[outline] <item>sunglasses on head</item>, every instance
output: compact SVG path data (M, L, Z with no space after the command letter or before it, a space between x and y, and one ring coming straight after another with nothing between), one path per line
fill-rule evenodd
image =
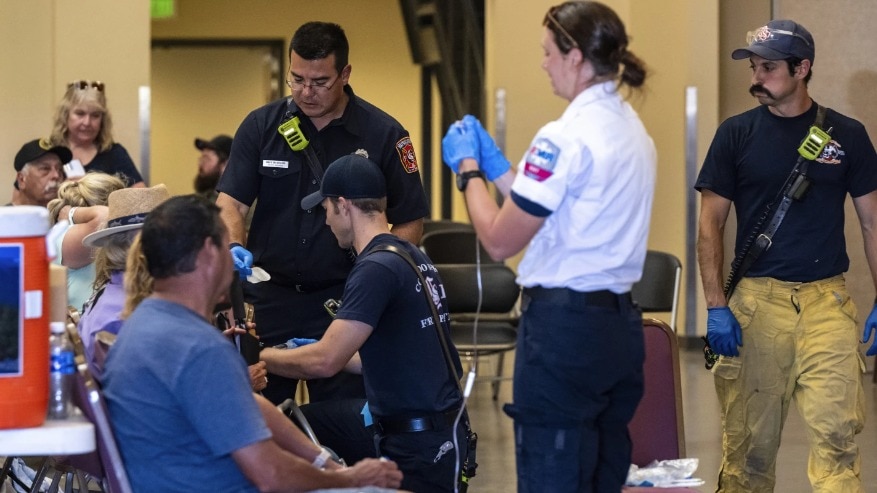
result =
M100 81L78 80L67 83L67 88L73 88L77 90L86 90L90 87L102 93L104 89L104 83Z

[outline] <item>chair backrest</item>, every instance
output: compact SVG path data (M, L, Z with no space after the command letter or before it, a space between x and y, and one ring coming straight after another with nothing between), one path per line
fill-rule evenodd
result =
M478 309L479 297L481 300L480 312L484 313L505 314L512 312L518 300L520 293L520 287L515 283L516 276L513 270L504 264L500 263L490 263L478 265L466 263L445 264L435 263L436 267L443 282L447 297L449 310L452 315L456 313L474 313ZM481 286L479 296L479 281Z
M429 232L422 236L419 246L435 264L475 264L477 260L476 255L480 255L481 264L500 263L491 259L489 255L478 240L475 231L471 229L444 229Z
M472 224L445 219L438 220L425 220L423 224L423 229L422 234L425 235L434 231L453 230L472 231L473 229Z
M644 394L628 427L633 446L632 455L632 462L640 467L645 466L654 460L685 458L685 444L679 357L676 335L667 324L658 320L646 318L643 322L645 344L644 379Z
M670 319L669 326L675 331L678 308L682 266L678 258L672 254L654 250L647 250L642 279L634 285L631 292L632 297L644 312L670 312Z
M74 352L76 356L77 370L74 380L74 388L73 403L80 408L88 420L94 424L98 448L96 457L92 454L83 458L82 463L72 462L74 466L85 470L94 476L102 478L108 493L131 493L131 488L120 452L117 445L109 419L106 403L98 385L88 368L81 340L77 337L74 341Z

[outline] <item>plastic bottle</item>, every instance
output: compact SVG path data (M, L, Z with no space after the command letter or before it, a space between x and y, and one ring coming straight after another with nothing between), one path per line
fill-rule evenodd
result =
M49 339L50 364L49 387L48 419L65 419L69 416L70 402L75 368L73 348L71 342L67 336L64 322L50 322L51 335Z

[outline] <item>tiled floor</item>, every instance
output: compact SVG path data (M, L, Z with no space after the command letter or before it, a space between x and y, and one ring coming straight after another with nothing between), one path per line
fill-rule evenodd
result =
M469 491L473 493L512 493L516 491L513 435L511 421L502 411L502 404L511 400L511 382L503 382L497 402L492 400L489 383L476 383L469 402L469 410L474 429L478 434L478 475L472 479ZM704 369L702 353L699 349L681 351L681 364L687 456L700 459L696 476L706 481L700 489L704 493L715 491L717 472L720 460L721 431L712 375ZM808 448L804 428L796 410L789 412L777 465L777 493L810 491L806 470ZM857 439L862 459L862 474L866 493L877 493L877 470L873 466L877 460L877 384L873 383L871 373L863 376L866 401L866 423L864 431ZM494 360L483 358L478 371L483 374L492 373ZM513 357L507 357L506 374L510 372ZM872 357L868 367L874 366Z

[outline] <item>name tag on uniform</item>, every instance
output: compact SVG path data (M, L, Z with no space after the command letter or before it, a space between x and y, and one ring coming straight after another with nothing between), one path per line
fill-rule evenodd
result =
M276 168L289 169L289 161L266 160L262 160L262 167L272 168Z

